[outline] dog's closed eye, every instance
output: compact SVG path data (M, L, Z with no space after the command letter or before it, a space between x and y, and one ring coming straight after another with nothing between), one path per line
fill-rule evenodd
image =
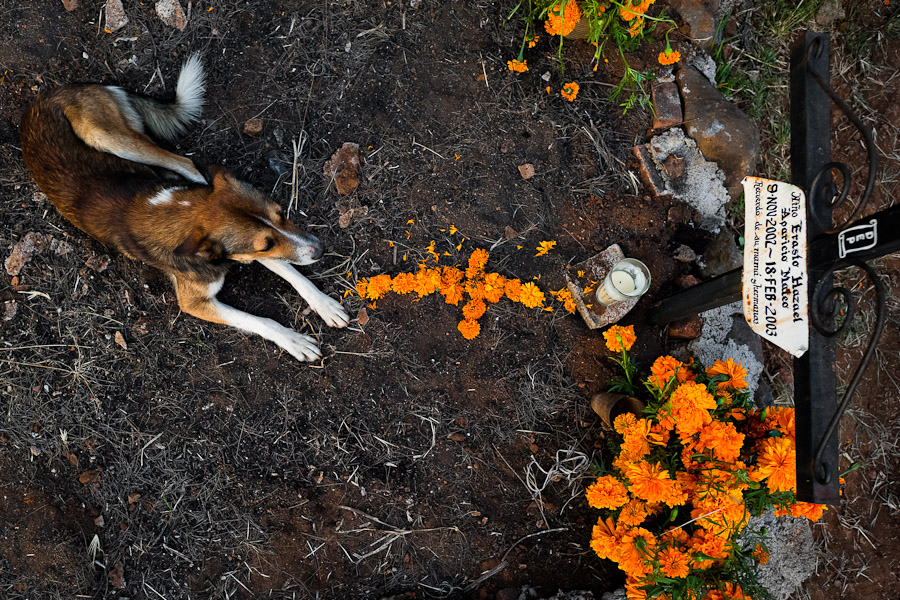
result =
M266 252L270 250L274 247L276 242L273 238L269 237L267 238L266 238L264 246L261 252Z

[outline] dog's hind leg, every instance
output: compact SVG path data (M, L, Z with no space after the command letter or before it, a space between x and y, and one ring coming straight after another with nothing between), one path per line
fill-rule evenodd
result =
M203 284L175 277L175 284L179 305L183 311L203 320L229 325L247 332L253 333L273 342L301 361L312 361L321 358L321 351L313 338L283 326L270 319L256 316L239 310L218 301L215 296L221 288L223 279L211 284Z
M346 327L349 322L349 317L343 307L339 302L322 292L318 288L291 265L285 261L269 259L257 259L261 264L289 282L314 311L319 314L328 325L334 327Z
M206 184L206 180L196 168L191 160L166 151L151 141L147 136L133 128L132 120L113 96L101 88L85 90L79 102L66 108L65 113L76 135L88 145L100 151L109 153L127 160L147 165L161 167L176 172L192 182Z

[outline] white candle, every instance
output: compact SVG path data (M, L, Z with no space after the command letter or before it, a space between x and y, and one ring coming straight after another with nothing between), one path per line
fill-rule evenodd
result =
M612 282L618 291L624 294L631 294L635 289L635 282L631 275L625 271L616 271L611 274Z

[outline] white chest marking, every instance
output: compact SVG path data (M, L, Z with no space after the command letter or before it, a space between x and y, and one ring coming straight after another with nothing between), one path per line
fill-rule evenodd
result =
M173 187L163 189L147 200L151 206L158 206L168 204L172 202L173 192L185 189L184 187Z

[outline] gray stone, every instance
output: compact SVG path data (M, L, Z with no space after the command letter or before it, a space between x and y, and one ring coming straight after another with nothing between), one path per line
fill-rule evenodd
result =
M695 140L699 148L708 159L716 162L725 174L725 183L732 198L737 198L742 192L741 181L745 176L754 174L760 151L760 135L756 124L743 112L724 98L715 86L708 81L704 75L694 68L683 68L678 71L676 76L684 103L685 127L689 136Z
M796 518L787 516L777 517L770 513L757 517L750 517L747 529L767 529L766 545L770 554L768 563L759 567L758 573L760 582L771 594L775 600L786 600L801 588L803 582L814 574L817 562L815 551L816 545L814 541L809 521L804 517Z
M156 12L161 21L167 25L182 30L185 28L187 22L182 8L178 0L158 0L155 6Z
M618 588L610 592L606 592L601 596L601 600L627 600L627 594L625 588Z
M126 14L121 0L107 0L105 15L105 29L111 32L116 31L126 25L129 20Z
M716 232L724 225L725 219L724 205L728 200L728 193L724 186L725 177L716 164L705 159L694 141L686 137L682 129L674 128L652 138L648 146L655 168L656 174L662 181L659 195L671 195L693 206L699 214L701 227L709 231ZM677 178L670 178L666 165L672 156L683 161L683 168Z
M699 262L701 275L705 279L711 278L740 267L743 265L743 254L728 231L722 229L706 249Z
M819 9L814 19L818 25L825 27L829 27L836 21L842 20L847 16L841 0L826 0Z
M747 372L746 380L749 385L749 390L755 399L767 393L767 387L760 386L760 377L763 371L762 345L759 336L752 332L744 319L741 302L736 302L699 314L703 321L703 331L700 337L689 344L684 358L691 356L696 357L704 366L712 366L715 361L730 358L739 363Z

